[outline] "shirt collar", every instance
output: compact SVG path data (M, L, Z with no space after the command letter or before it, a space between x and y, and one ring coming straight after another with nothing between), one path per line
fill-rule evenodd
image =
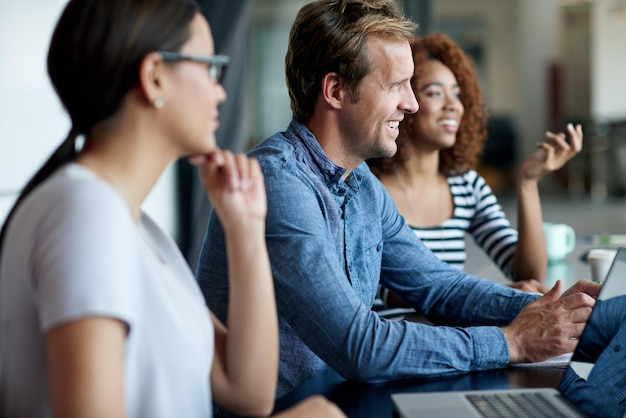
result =
M293 118L287 130L293 132L298 139L300 139L306 151L310 156L312 162L318 167L319 171L329 185L337 185L346 171L346 169L337 165L332 161L328 157L322 148L314 134L303 124Z

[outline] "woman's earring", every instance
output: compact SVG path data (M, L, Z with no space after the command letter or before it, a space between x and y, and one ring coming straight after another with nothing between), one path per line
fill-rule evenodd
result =
M165 100L162 98L157 98L153 103L154 107L157 109L161 109L163 108L165 104Z

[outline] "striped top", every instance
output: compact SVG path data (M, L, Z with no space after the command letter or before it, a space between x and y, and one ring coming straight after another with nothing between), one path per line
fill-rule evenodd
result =
M509 279L514 280L513 258L518 237L518 231L512 228L495 196L483 178L473 169L463 175L448 177L447 180L453 197L454 209L452 218L446 219L438 226L426 228L410 226L414 232L437 257L454 267L463 271L467 255L465 241L465 233L470 234L476 243L491 259ZM413 312L412 308L388 308L384 302L387 291L380 285L378 296L374 303L373 310L377 311L380 316L391 318Z
M519 232L512 228L495 196L483 178L472 170L461 176L448 177L448 183L453 197L454 207L453 217L434 227L424 228L411 226L412 230L437 257L454 267L463 270L467 256L464 237L466 233L470 234L478 246L483 249L508 278L513 279L514 275L513 266L513 258Z

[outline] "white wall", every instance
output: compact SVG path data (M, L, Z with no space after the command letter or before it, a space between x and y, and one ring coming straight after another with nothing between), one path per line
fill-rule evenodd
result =
M34 172L38 164L44 160L53 149L55 143L60 142L69 129L69 123L48 81L45 68L46 50L56 17L66 0L31 0L22 2L0 2L0 98L0 149L0 220L3 220L18 191Z
M592 14L591 61L591 115L596 118L619 119L626 120L626 7L626 3L621 4L624 9L621 15L616 8L617 4L614 0L597 0Z
M520 130L521 141L518 145L519 162L535 151L537 143L545 140L545 132L548 128L549 97L548 72L551 62L556 58L553 49L559 26L559 3L555 0L517 0L516 5L516 14L518 19L519 31L518 43L512 47L517 48L520 71L519 83L522 92L518 126Z
M0 223L3 221L19 191L36 170L66 136L70 128L69 119L56 96L47 76L46 67L47 50L54 26L67 0L27 0L15 1L1 0L0 5L0 99L0 176ZM173 170L168 170L146 202L144 209L170 234L175 234L175 203L173 197Z

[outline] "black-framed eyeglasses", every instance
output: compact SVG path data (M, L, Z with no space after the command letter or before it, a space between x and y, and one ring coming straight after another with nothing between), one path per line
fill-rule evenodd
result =
M208 64L209 75L212 80L217 83L222 83L223 76L227 65L230 61L230 57L225 55L213 55L203 56L183 54L177 52L165 51L158 51L165 61L190 61Z

